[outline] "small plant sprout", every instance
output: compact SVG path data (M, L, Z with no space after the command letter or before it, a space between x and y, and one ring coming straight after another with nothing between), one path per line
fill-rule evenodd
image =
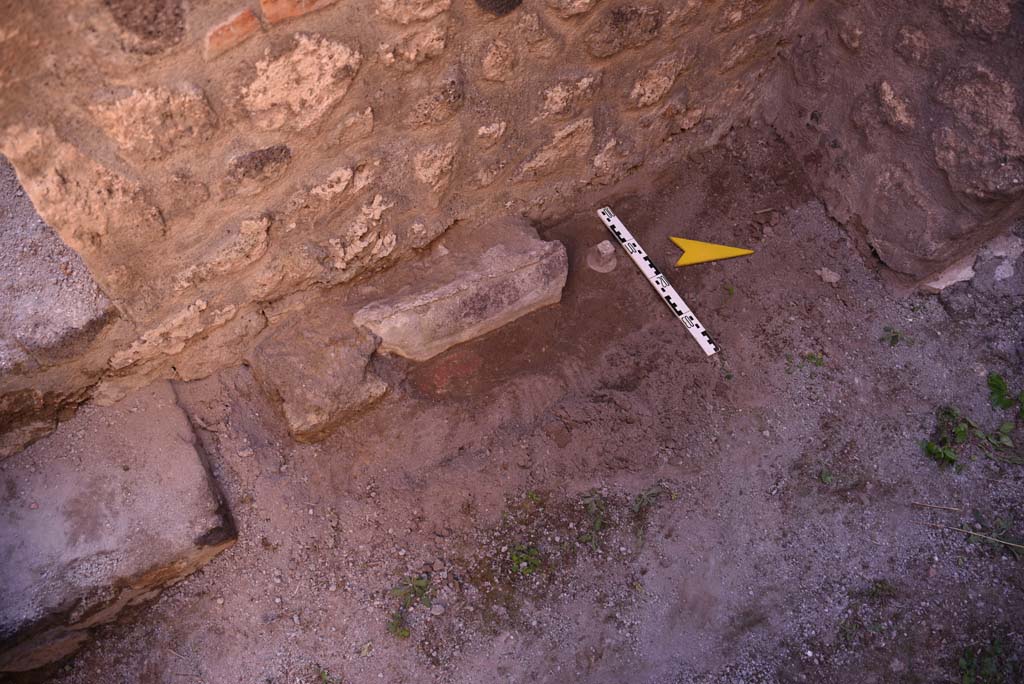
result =
M400 607L392 614L387 626L388 631L397 638L404 639L410 637L410 630L408 625L407 616L408 611L417 603L429 608L431 604L431 597L432 591L430 577L425 575L403 577L391 591L391 595L400 600Z
M403 609L398 609L392 614L387 626L388 632L399 639L408 639L411 633L406 618L406 611Z
M421 575L414 577L404 577L399 582L391 591L392 596L399 598L401 602L403 610L407 610L418 602L427 607L431 607L431 597L432 591L430 578L426 575Z
M512 546L509 550L509 559L514 573L521 575L530 575L537 571L541 566L542 562L540 552L536 547L520 544Z

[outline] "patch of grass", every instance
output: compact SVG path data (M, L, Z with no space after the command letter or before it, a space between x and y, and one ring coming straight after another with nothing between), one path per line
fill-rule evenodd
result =
M1000 639L995 639L982 645L965 648L958 660L958 670L961 684L1012 684L1020 681L1021 669L1019 665L1008 651Z
M814 353L808 352L801 355L801 359L805 362L817 367L823 367L825 364L825 357L824 353Z
M723 287L728 297L732 297L735 293L735 288L728 284L724 284Z
M818 480L823 484L827 486L832 484L834 480L834 475L827 467L822 467L819 471L818 476Z
M897 346L902 342L907 342L909 341L900 331L893 327L889 326L883 326L883 334L879 341L886 343L891 347Z
M539 549L533 546L529 546L522 544L513 545L509 550L509 560L511 564L513 573L521 575L530 575L537 571L542 565L542 558Z
M581 502L585 508L589 521L589 529L580 536L581 541L590 545L593 550L597 550L599 543L599 538L607 523L606 513L607 511L607 503L604 497L598 492L592 492L583 498Z

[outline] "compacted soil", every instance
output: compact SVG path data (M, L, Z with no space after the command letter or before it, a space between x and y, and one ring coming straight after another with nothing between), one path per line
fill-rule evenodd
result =
M1017 544L1024 538L1024 450L1024 421L1017 406L993 408L987 376L997 372L1014 396L1024 388L1024 262L998 248L981 251L973 279L932 296L904 290L826 214L771 131L756 126L732 133L711 154L682 163L658 186L607 198L718 341L722 354L707 359L623 254L608 275L586 268L586 251L609 236L595 215L581 215L541 229L545 238L562 240L570 251L570 278L561 303L419 365L389 358L376 361L393 389L383 401L318 445L296 445L245 367L175 388L194 423L239 527L239 543L127 622L100 630L98 639L54 675L56 682L331 684L355 682L1024 682L1024 563L1019 548L947 528L958 528ZM751 247L751 257L675 270L671 235ZM940 416L950 435L936 433Z

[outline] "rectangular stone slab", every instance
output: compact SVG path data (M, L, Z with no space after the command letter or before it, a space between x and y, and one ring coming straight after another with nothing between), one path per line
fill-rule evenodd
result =
M422 278L399 295L362 307L353 318L355 323L368 329L382 341L377 351L394 353L416 361L426 360L457 344L479 337L538 309L559 302L567 278L568 264L564 246L558 242L541 240L530 226L516 219L509 219L480 231L493 237L493 241L479 254L453 255L432 260Z
M235 540L235 526L210 476L191 427L168 382L158 382L109 407L86 406L52 434L0 464L0 636L0 672L29 670L52 663L72 653L86 641L89 628L113 620L123 608L152 599L165 587L192 573Z

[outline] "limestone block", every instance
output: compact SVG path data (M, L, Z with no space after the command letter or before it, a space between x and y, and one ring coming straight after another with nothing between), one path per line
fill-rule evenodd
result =
M561 81L553 86L546 89L543 94L544 99L537 118L566 118L578 115L583 105L591 101L600 82L600 74L591 74L578 79L570 79Z
M678 54L671 54L661 59L645 71L635 83L629 95L630 100L636 107L647 107L657 103L670 91L677 77L686 64L686 59Z
M447 37L447 26L444 22L438 24L410 32L401 36L396 40L381 44L378 51L384 64L405 72L411 71L421 64L441 55L445 49Z
M317 121L345 96L362 62L361 54L349 46L317 36L299 34L291 50L275 58L270 57L255 64L256 76L242 91L243 104L253 116L257 126L266 130L275 130L287 126L297 129L305 128Z
M281 322L254 350L250 362L255 377L266 392L280 404L291 434L297 440L307 442L322 439L343 419L373 403L386 392L387 386L368 366L369 360L376 347L376 341L364 331L355 328L343 312L327 307L315 313L304 313Z
M483 230L498 243L475 255L437 257L424 274L403 293L390 299L368 305L357 312L353 322L368 329L381 340L379 350L419 361L427 360L453 346L493 331L535 310L558 302L567 277L567 255L561 243L541 241L532 228L517 221L507 221Z
M0 671L26 671L55 661L75 651L88 637L89 628L114 620L123 609L146 601L200 567L235 540L234 524L195 444L195 436L168 383L162 381L136 393L111 408L86 407L54 433L0 465L3 486L0 501L0 577Z
M414 157L413 162L414 174L417 180L429 186L434 193L441 193L447 186L452 170L456 154L456 146L452 143L446 144L434 144L418 152Z
M551 173L563 162L586 155L593 142L594 127L592 118L584 118L571 123L556 131L551 141L541 149L519 169L515 177L517 181Z
M186 84L174 89L164 87L137 89L117 99L93 105L90 109L100 125L125 153L133 157L148 160L161 159L176 150L199 143L209 138L216 125L216 119L202 91L196 86Z
M448 10L451 5L451 0L378 0L377 7L380 14L392 21L402 24L428 20Z
M84 257L94 274L109 275L88 260L103 248L107 251L105 258L119 250L132 251L144 244L150 245L165 232L165 224L159 210L152 204L140 184L97 163L73 146L60 140L52 128L27 128L17 126L6 129L2 150L18 169L20 178L41 216L57 230L63 240Z

